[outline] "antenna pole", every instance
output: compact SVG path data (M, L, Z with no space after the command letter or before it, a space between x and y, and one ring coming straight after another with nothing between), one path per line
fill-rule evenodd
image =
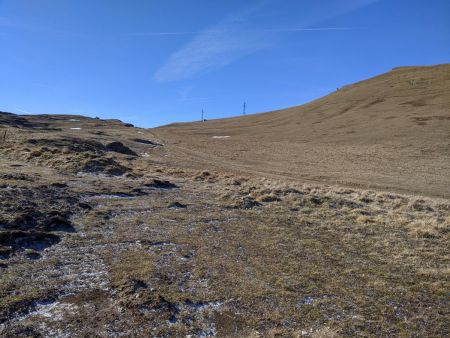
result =
M243 105L243 115L246 115L246 102L244 102Z
M204 122L204 109L202 107L201 116L202 114L201 118L201 121Z

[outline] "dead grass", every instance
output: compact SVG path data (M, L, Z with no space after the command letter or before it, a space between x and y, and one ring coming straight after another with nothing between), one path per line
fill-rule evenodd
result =
M130 336L164 336L275 337L404 336L448 336L447 318L449 279L448 237L450 204L448 200L308 183L300 183L211 169L202 172L169 162L164 149L154 149L151 157L140 157L130 160L117 155L116 159L141 175L135 177L77 176L38 166L43 163L28 158L29 152L40 150L31 148L17 151L0 150L15 159L0 162L0 172L6 174L4 188L22 184L33 189L56 182L66 182L71 190L87 198L82 201L89 206L72 217L76 232L64 235L61 243L45 250L41 260L30 262L21 252L7 260L8 267L0 275L0 307L9 315L2 317L8 325L1 334L22 324L44 334L43 319L36 314L27 321L21 320L14 304L24 304L27 311L30 301L51 297L77 306L78 312L62 316L58 321L47 323L53 329L64 329L68 335L113 335L120 332ZM163 189L147 183L155 179L174 183L172 189ZM35 181L17 180L21 171L33 176ZM168 208L173 201L188 205L185 209ZM20 159L29 167L11 167ZM136 153L145 152L147 148L135 148Z
M450 181L448 141L450 99L448 93L450 86L450 64L427 67L420 67L397 70L360 82L304 105L267 113L209 121L202 123L183 123L165 126L153 130L154 134L162 138L175 156L170 160L198 170L212 167L234 172L239 175L246 173L252 176L262 176L343 185L361 189L373 189L449 198ZM229 135L228 140L211 140L216 135ZM421 86L411 86L408 82L419 78Z

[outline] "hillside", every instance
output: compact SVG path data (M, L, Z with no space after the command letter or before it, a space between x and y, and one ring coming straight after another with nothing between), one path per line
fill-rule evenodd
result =
M241 118L169 126L149 131L118 121L70 115L18 115L0 112L0 337L324 337L448 337L450 204L449 195L449 135L448 102L449 66L406 68L350 86L306 106ZM415 191L428 196L402 195L391 190ZM358 185L376 187L385 191L348 187Z
M305 105L267 113L212 121L168 125L154 130L156 135L175 147L180 155L189 155L191 166L200 167L206 164L238 171L287 178L357 187L396 191L431 196L450 197L450 64L425 67L401 67L379 76L344 87L329 95Z

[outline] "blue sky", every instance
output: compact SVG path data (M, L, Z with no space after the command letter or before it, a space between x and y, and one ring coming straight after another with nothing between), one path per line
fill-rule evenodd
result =
M246 100L248 113L268 111L304 103L328 93L343 85L381 73L402 65L425 65L450 62L450 1L445 0L168 0L0 0L0 110L18 113L49 114L78 114L121 119L145 128L180 121L199 120L202 106L208 119L242 114L242 103Z

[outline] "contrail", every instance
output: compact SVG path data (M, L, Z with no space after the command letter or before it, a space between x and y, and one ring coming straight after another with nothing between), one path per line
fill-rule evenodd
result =
M188 35L192 35L200 33L198 32L190 31L186 31L184 32L151 32L147 33L133 34L133 36L167 36Z
M348 30L352 30L357 29L350 27L321 27L317 28L289 28L271 29L267 29L255 30L253 31L268 32L286 32L319 31L333 31ZM180 31L178 32L155 32L141 33L131 34L134 36L143 36L141 37L150 36L170 36L189 35L193 35L201 33L201 31ZM217 33L222 31L216 30L210 30L209 33Z
M312 31L334 31L349 30L353 30L358 28L346 27L320 27L318 28L284 28L267 30L265 31L272 32L293 32Z

